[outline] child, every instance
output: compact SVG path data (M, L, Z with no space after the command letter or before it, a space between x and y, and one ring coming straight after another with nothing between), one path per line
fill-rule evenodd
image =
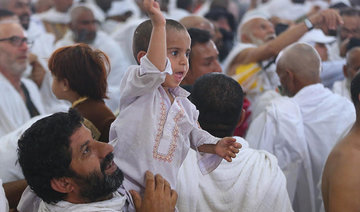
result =
M199 128L197 121L198 113L195 107L186 97L190 94L178 86L188 71L188 58L190 51L190 38L185 28L178 22L171 20L166 21L160 11L158 3L153 0L144 0L144 6L150 17L151 21L146 21L139 25L134 34L133 46L134 56L140 62L140 66L131 66L121 83L122 95L120 99L120 112L118 117L112 125L110 131L110 140L117 139L114 149L115 161L124 174L123 186L126 191L134 190L140 193L144 191L144 174L146 170L161 174L170 184L175 190L178 171L190 147L205 153L198 153L200 170L205 174L210 172L217 167L224 157L229 163L242 146L232 138L227 137L220 140Z
M57 98L67 100L71 102L73 108L77 109L84 118L84 125L91 130L94 139L104 142L109 142L108 136L111 123L115 120L115 116L105 104L103 100L106 96L107 83L106 78L107 76L106 69L110 66L108 57L104 53L99 50L94 50L86 44L75 44L77 45L63 47L56 50L49 59L48 66L52 74L53 78L52 90Z

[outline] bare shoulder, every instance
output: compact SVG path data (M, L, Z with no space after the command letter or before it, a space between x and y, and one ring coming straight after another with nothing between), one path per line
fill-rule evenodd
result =
M336 145L330 154L328 158L324 169L322 181L322 190L326 211L338 211L338 209L349 209L345 211L353 211L353 209L360 207L360 200L352 197L356 196L360 196L360 169L357 168L360 161L360 136L356 133L350 133Z

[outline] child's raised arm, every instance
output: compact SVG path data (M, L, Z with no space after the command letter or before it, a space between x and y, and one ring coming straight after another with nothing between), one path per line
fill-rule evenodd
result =
M231 162L233 157L234 158L235 158L237 153L238 153L240 148L241 148L241 144L236 142L235 143L236 139L231 137L225 137L220 140L219 140L217 144L204 144L198 147L198 150L201 152L216 154L221 157L225 159L226 161Z
M147 53L147 57L151 62L154 65L161 71L164 71L166 64L166 57L167 59L166 53L167 49L166 44L166 20L161 12L159 3L153 0L144 0L143 2L144 8L148 15L151 20L153 27L149 45Z

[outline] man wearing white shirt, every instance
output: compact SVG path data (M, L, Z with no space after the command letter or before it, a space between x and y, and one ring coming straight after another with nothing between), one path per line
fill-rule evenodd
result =
M16 19L1 19L0 24L0 97L2 100L0 104L0 113L2 118L0 120L0 137L18 128L19 127L32 117L44 113L41 96L37 86L32 80L27 79L22 76L26 68L28 60L28 50L27 39L21 26Z
M97 21L94 16L92 10L84 5L78 5L71 10L71 17L70 30L65 35L62 39L55 43L55 49L61 47L68 45L71 45L75 43L85 43L89 44L93 48L99 49L106 53L110 60L111 64L111 69L107 79L108 81L108 93L109 99L105 100L105 102L112 111L116 111L119 105L120 91L120 82L129 65L124 58L124 54L121 49L115 41L109 36L105 33L99 30L98 29Z
M278 157L279 163L287 178L287 186L293 205L295 211L313 212L319 210L320 204L317 198L321 193L316 187L320 179L321 172L328 155L335 144L349 127L355 122L355 111L353 106L349 100L336 94L334 94L320 83L320 72L321 66L320 57L314 48L309 45L298 43L288 47L283 52L278 61L276 71L280 79L282 88L281 90L287 97L279 97L271 101L263 113L257 116L250 126L246 139L249 141L250 146L259 149L264 149L272 153Z
M351 100L350 89L350 85L352 80L358 72L360 69L360 47L356 47L351 50L347 53L346 59L346 63L343 67L343 71L345 78L344 80L335 82L333 86L333 90L334 92Z
M43 33L45 33L45 29L41 21L32 15L31 12L30 4L30 0L0 0L0 8L2 9L6 9L16 14L18 17L23 28L27 31L27 35L29 39L29 40L33 41L39 36Z
M197 160L196 151L190 150L179 172L177 191L179 195L178 206L179 211L220 211L265 212L273 211L280 212L288 212L292 211L291 203L286 188L286 180L284 175L278 165L277 159L271 154L265 151L249 148L249 143L244 139L239 137L235 137L242 145L240 151L234 159L231 164L222 162L217 169L206 175L202 175L195 162ZM199 110L199 123L202 128L217 137L232 136L236 127L244 120L244 110L242 110L243 98L244 94L241 87L236 81L225 75L217 73L212 73L201 76L195 83L191 95L191 100Z

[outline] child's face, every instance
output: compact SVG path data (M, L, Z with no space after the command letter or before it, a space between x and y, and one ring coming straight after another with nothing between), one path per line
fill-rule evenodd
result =
M178 87L181 82L184 78L188 70L189 66L188 57L189 59L191 40L189 35L186 30L179 31L174 29L169 29L171 30L167 30L166 43L167 41L167 56L170 60L173 73L172 75L167 75L164 83L163 84L164 87L173 88Z

